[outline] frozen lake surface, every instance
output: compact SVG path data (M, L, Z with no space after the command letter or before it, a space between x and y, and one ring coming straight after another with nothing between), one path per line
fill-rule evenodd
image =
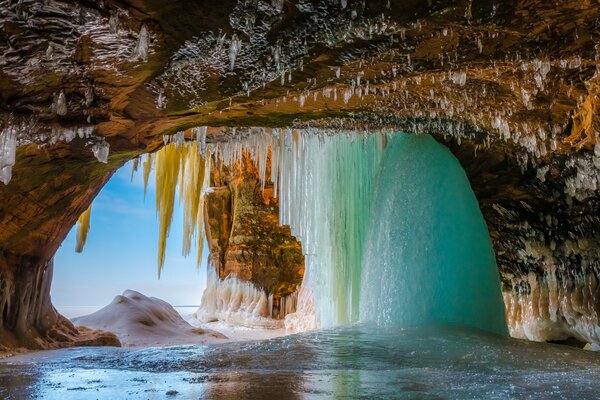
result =
M592 399L600 394L600 354L564 346L534 343L456 329L416 329L384 328L367 325L355 325L305 334L285 336L269 340L238 342L215 345L200 345L135 349L113 348L76 348L27 354L0 361L0 399L163 399L168 398L191 399L320 399L343 398L450 399Z

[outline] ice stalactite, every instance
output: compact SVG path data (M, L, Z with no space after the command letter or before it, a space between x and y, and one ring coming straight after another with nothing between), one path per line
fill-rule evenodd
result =
M12 177L12 168L15 164L17 143L17 132L13 127L9 126L1 131L0 132L0 181L7 186Z
M150 41L149 33L146 25L142 25L139 32L138 39L137 43L133 51L132 59L136 60L147 61Z
M180 170L182 149L174 145L168 145L158 152L156 158L156 208L159 221L158 267L158 274L160 275L164 265L166 245L167 238L169 234L174 208L176 191Z
M533 273L524 276L512 277L510 286L503 291L508 324L511 336L535 341L561 340L573 337L584 342L593 343L600 343L600 289L598 272L592 269L578 272L566 271L555 266L550 266L540 275Z
M60 116L64 116L67 115L68 111L67 105L66 98L64 91L60 91L60 93L56 96L55 97L53 102L52 107L53 112Z
M156 206L159 223L158 270L160 276L164 263L167 238L169 234L173 213L176 194L179 187L179 199L183 202L184 221L183 256L189 255L193 238L197 235L198 253L198 260L201 260L204 239L203 220L204 213L202 204L205 192L208 186L210 165L201 154L201 148L199 143L182 141L168 144L156 153L155 161L156 177ZM146 185L152 166L152 159L148 158L144 164L144 179Z
M107 140L103 139L101 141L97 143L92 146L92 152L98 161L106 164L108 161L109 152L110 146L106 141Z
M214 267L209 265L208 272L207 286L202 296L201 306L196 313L197 318L203 322L222 321L233 325L273 329L283 327L283 317L287 314L295 311L297 297L296 293L281 299L278 306L274 305L273 298L264 291L254 286L251 282L242 281L232 276L220 280Z
M206 174L206 164L200 153L200 143L194 142L190 146L188 154L184 161L183 168L180 175L180 201L183 201L185 217L183 231L183 247L182 252L185 257L190 254L193 236L196 231L198 235L197 245L199 249L197 259L199 264L202 259L202 248L204 241L203 213L204 188L208 187L209 174Z
M77 222L77 232L76 239L77 237L76 248L75 252L81 253L86 243L88 234L89 233L90 225L91 213L92 205L90 205L80 216Z
M154 157L152 153L147 154L147 155L142 167L143 169L144 194L144 199L146 196L147 190L150 174L152 170L154 159Z
M234 69L237 56L242 46L242 41L238 38L236 34L234 34L231 40L231 42L229 52L230 70Z

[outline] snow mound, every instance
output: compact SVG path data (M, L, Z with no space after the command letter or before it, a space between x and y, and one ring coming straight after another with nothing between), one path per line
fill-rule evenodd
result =
M75 325L112 332L117 335L124 346L142 346L219 343L227 341L227 337L217 332L194 327L185 321L171 305L164 301L157 298L147 297L140 293L132 290L126 290L122 295L116 296L110 304L94 313L89 315L73 319Z

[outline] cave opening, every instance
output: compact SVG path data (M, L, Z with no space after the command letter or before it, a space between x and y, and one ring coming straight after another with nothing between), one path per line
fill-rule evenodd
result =
M198 265L195 259L183 257L180 247L175 245L182 243L183 220L180 201L175 201L170 244L166 249L165 263L167 267L159 279L157 274L158 230L155 203L155 177L153 171L148 177L148 185L144 188L144 176L134 171L135 161L131 161L118 169L93 201L90 209L91 213L89 226L80 228L78 223L72 228L54 257L54 270L51 294L53 303L60 313L70 319L93 313L111 302L115 296L129 290L134 290L149 296L165 300L184 315L193 314L199 306L202 293L206 285L206 253ZM84 229L87 239L83 244L78 236ZM196 252L197 243L193 242L191 251Z
M322 136L316 131L258 130L232 143L205 144L202 128L168 138L166 146L155 155L160 161L163 151L172 153L173 163L152 162L152 155L146 155L147 173L135 174L142 158L138 158L119 170L95 200L92 214L100 226L95 234L102 247L87 244L91 259L110 268L98 268L115 283L111 290L144 289L148 279L159 235L151 234L166 221L154 216L154 206L143 206L147 182L154 182L154 174L166 176L176 170L176 183L158 179L146 189L150 205L156 193L156 184L163 184L162 193L173 193L167 232L172 232L165 262L171 264L170 255L181 261L175 266L188 287L186 299L202 299L202 306L193 318L203 322L219 321L256 328L285 328L290 333L361 321L412 325L452 323L505 334L506 327L495 258L485 223L462 167L446 148L427 135L375 133ZM194 262L176 254L177 242L185 243L187 210L197 199L187 191L186 179L197 179L188 170L191 151L204 156L193 162L207 165L208 178L191 186L200 199L192 216L203 215L197 229L205 230L211 253L205 252L202 261L202 282L190 280ZM297 270L295 278L287 276L290 258L274 262L273 254L263 254L265 236L252 237L241 245L242 257L227 259L241 248L223 250L220 246L235 247L237 228L245 236L267 229L272 237L283 236L294 241L293 250L303 252L306 265ZM65 264L64 273L55 266L54 301L61 311L64 299L74 287L81 291L83 282L89 283L90 277L84 273L73 283L73 268L82 269L72 250L77 235L74 228L55 258L55 265ZM172 281L144 291L179 307L185 291L173 289ZM265 213L269 221L243 218L244 208ZM129 266L137 282L127 281L127 276L118 273ZM393 247L409 249L413 256L394 253ZM289 245L269 243L279 250L289 250ZM139 240L143 243L130 248L129 240ZM438 283L446 273L454 278ZM136 196L122 196L133 188ZM262 270L276 269L276 276ZM103 298L106 304L114 291ZM93 279L96 285L101 285L99 277Z

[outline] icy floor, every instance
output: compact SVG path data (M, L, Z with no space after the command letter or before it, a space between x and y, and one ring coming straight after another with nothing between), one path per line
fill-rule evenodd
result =
M385 329L362 325L276 338L270 340L237 342L218 345L203 345L134 349L104 348L77 348L30 354L0 361L0 399L160 399L169 398L192 399L315 399L346 398L459 399L594 399L600 392L600 354L563 346L534 343L457 330L443 329Z

